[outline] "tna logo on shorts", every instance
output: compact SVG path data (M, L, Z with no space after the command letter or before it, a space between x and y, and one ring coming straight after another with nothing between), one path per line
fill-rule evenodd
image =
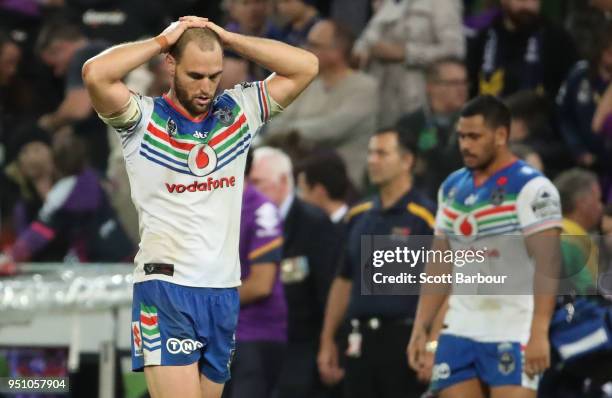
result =
M190 339L186 339L180 340L176 338L171 338L167 340L166 345L167 351L171 354L176 354L180 353L189 354L196 350L197 350L203 347L203 345L201 342Z
M229 177L223 177L219 179L213 179L212 177L208 177L207 181L201 182L195 181L191 184L187 185L181 184L173 184L165 183L167 189L169 193L182 193L187 192L206 191L210 191L222 188L234 187L236 183L236 178L233 176Z

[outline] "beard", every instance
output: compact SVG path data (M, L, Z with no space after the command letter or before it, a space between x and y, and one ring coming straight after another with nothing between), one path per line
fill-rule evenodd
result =
M193 116L197 116L206 113L208 109L209 105L202 106L198 105L195 101L195 96L190 96L186 88L182 86L178 79L175 76L173 83L177 98L181 105Z
M515 12L507 11L507 16L513 24L519 31L528 32L533 30L539 25L540 19L539 14L528 11L519 11Z
M483 170L488 168L493 162L495 158L495 153L491 152L490 154L479 159L474 157L469 157L468 159L472 160L469 164L465 157L469 153L462 152L463 159L465 167L472 171L479 170Z

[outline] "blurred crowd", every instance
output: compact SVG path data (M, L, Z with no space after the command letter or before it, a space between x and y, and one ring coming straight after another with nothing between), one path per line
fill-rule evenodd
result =
M381 388L425 390L424 386L402 385L401 374L409 373L404 355L416 298L366 300L359 296L359 279L351 268L351 256L359 252L359 233L431 233L437 190L448 174L462 165L454 129L461 108L471 97L487 93L503 98L513 113L510 141L515 154L552 179L561 178L564 208L582 222L582 232L612 234L612 21L606 1L558 0L177 0L0 0L0 247L17 261L72 262L130 262L138 246L138 220L130 198L129 184L118 138L95 115L80 75L83 62L113 44L155 36L181 15L203 15L235 32L279 40L311 50L319 59L319 76L295 102L260 131L248 177L249 184L261 192L281 215L282 250L276 258L259 259L249 254L262 248L256 245L245 251L243 282L254 296L242 305L269 306L263 312L277 317L246 316L246 331L238 335L239 351L254 350L271 360L263 364L238 354L234 381L226 393L231 397L268 396L274 390L282 397L339 397L345 388L351 396L392 397ZM168 90L169 82L162 56L131 72L126 82L132 91L157 97ZM346 350L346 335L360 326L373 332L389 326L391 337L373 343L378 353L364 352L338 367L335 361ZM263 80L270 72L228 51L225 55L221 91L244 81ZM406 188L397 206L387 206L381 192L389 184ZM258 210L248 217L262 221L266 233L278 228L267 212ZM278 265L270 270L249 271L259 261ZM411 153L411 161L393 155L394 151ZM394 221L408 216L399 231ZM391 373L389 363L404 363ZM273 360L284 355L286 362Z

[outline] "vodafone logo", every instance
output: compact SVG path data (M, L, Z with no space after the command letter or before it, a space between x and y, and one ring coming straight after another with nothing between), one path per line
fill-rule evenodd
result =
M210 191L223 188L234 187L236 184L236 178L233 176L229 177L225 177L218 179L213 179L212 177L208 177L207 181L201 182L195 181L191 184L186 185L184 184L173 184L165 183L166 188L169 193L178 193L202 191Z
M187 162L190 170L193 174L200 177L205 176L214 171L217 165L217 158L216 154L212 148L206 144L198 144L191 149L189 153Z
M478 232L478 225L475 218L472 214L468 214L459 216L455 221L453 227L455 235L462 238L464 240L473 240L477 236Z
M197 350L203 347L203 345L201 342L190 339L186 339L180 340L176 338L171 338L167 340L166 345L167 351L171 354L176 354L180 353L189 354L196 350Z

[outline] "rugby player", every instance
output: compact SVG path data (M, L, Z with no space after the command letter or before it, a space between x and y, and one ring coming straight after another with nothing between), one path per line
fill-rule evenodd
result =
M228 32L205 18L186 16L173 23L155 38L115 46L88 60L83 67L83 77L94 107L102 120L117 130L121 140L134 202L139 213L140 249L135 259L132 331L133 370L144 370L150 394L154 398L177 397L219 397L227 380L235 344L234 336L239 308L238 287L240 282L239 240L243 179L247 151L258 129L275 114L291 103L319 72L317 58L309 52L275 41ZM161 97L151 98L131 92L121 80L131 71L157 55L166 52L165 62L172 80L170 91ZM229 49L275 73L263 81L242 84L216 95L222 72L224 47Z
M480 96L465 105L457 126L459 145L465 167L451 174L443 183L439 191L435 238L433 248L439 250L459 250L471 247L487 247L495 250L497 256L488 260L489 266L508 271L529 264L525 291L505 291L498 295L461 295L454 290L437 290L432 286L423 285L408 351L410 365L421 374L428 353L435 350L435 363L432 371L431 388L442 398L478 398L488 396L495 398L534 398L536 394L539 376L550 364L548 329L555 302L556 277L559 267L559 234L562 220L558 192L549 180L533 168L513 156L508 146L511 113L501 101L491 96ZM448 297L448 305L441 334L437 341L432 341L430 335L434 318ZM425 271L430 274L452 272L453 265L428 264Z

